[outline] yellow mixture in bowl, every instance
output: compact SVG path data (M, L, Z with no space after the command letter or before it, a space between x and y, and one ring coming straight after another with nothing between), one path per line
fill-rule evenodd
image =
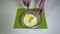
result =
M24 24L29 27L35 26L37 23L37 19L34 15L30 14L26 14L24 17Z

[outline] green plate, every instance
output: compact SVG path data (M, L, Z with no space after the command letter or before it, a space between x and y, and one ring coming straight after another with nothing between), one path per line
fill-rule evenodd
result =
M17 11L15 20L14 24L14 28L25 29L30 29L26 27L21 24L21 19L20 21L22 13L26 11L28 9L25 8L18 8ZM44 12L40 15L42 15L42 21L41 24L35 29L47 29L48 28L47 25L45 16ZM31 8L28 10L32 10L35 11L37 8Z

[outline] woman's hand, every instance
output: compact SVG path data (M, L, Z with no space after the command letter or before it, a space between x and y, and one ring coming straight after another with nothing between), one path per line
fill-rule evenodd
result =
M40 4L39 5L39 11L38 9L39 13L43 12L41 11L44 10L44 6L45 0L41 0Z
M23 0L23 2L25 6L29 7L31 0Z

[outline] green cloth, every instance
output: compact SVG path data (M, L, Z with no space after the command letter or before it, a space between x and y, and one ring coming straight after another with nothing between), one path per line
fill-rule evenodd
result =
M26 8L19 8L18 7L17 12L14 24L14 28L25 29L27 28L21 24L21 19L20 21L21 17L21 14L27 10ZM47 25L45 15L44 11L41 15L42 15L42 21L40 25L39 23L39 26L35 29L47 29ZM36 10L38 8L31 8L28 10ZM28 27L28 29L29 29L29 28Z

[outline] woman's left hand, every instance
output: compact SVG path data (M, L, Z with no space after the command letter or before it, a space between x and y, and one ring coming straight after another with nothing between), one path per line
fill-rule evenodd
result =
M45 0L41 0L40 4L39 5L39 10L38 10L40 14L44 9L44 6Z

